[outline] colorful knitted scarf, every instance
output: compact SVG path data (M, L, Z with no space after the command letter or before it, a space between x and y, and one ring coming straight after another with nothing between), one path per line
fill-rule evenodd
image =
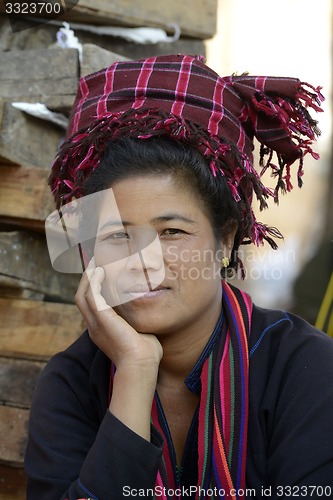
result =
M203 365L200 378L201 388L198 423L198 483L196 487L196 500L222 499L224 490L226 499L232 497L236 500L243 498L240 490L245 490L245 478L248 416L248 378L249 370L248 343L251 327L252 301L246 293L222 281L223 291L222 305L223 309L223 320L219 338ZM176 491L179 487L172 460L172 449L167 445L168 441L163 430L164 426L156 395L152 407L152 422L164 439L162 463L157 476L156 485L159 496L162 500L178 499L182 496L167 496L168 492ZM112 388L112 380L115 367L111 367L110 400ZM210 495L213 491L217 494Z
M253 194L258 198L261 210L267 206L266 198L272 196L277 203L279 192L292 190L291 165L296 161L300 162L297 172L298 185L302 185L303 165L303 156L308 153L317 158L310 146L320 132L307 109L322 110L318 107L323 99L319 87L315 88L294 78L240 75L221 77L203 63L202 58L185 55L155 56L137 61L119 62L101 71L82 78L72 112L66 140L54 162L49 182L58 207L74 198L82 196L82 184L98 166L109 142L123 136L144 139L160 136L168 137L196 149L205 157L214 176L223 175L234 198L240 204L242 219L240 230L240 243L262 244L265 239L274 249L276 245L273 238L281 237L279 231L257 221L252 208ZM276 179L275 188L265 187L262 181L262 174L269 168ZM254 137L261 143L259 171L255 169L253 163ZM277 163L272 162L275 151Z

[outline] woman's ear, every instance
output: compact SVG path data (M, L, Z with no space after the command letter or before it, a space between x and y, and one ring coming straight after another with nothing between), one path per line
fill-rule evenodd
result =
M222 248L226 257L229 259L231 258L231 253L234 246L235 237L238 229L238 225L236 221L230 221L228 224L228 228L225 228L223 237L222 242Z
M236 257L233 254L236 235L238 230L238 225L236 221L229 221L227 226L224 227L223 235L220 248L222 253L221 266L221 277L224 279L230 278L234 273L235 263L231 261Z

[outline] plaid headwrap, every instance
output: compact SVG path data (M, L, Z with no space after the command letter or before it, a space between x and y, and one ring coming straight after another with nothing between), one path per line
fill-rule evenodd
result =
M261 210L267 206L266 199L271 195L277 203L279 191L291 191L291 165L298 159L297 184L302 185L303 157L308 151L316 160L319 156L311 150L311 145L319 131L307 108L322 111L319 106L323 100L320 90L293 78L287 78L244 75L221 77L203 63L202 58L185 55L154 56L143 60L116 63L108 68L81 79L71 116L66 139L54 161L49 181L58 207L74 198L82 196L82 184L98 166L108 143L122 136L144 139L159 136L165 136L184 143L196 149L207 159L213 176L223 175L235 200L241 204L242 220L240 230L240 243L261 243L266 239L276 249L273 237L281 237L280 231L257 222L252 209L252 197L254 192L259 201ZM261 177L268 167L277 179L275 189L270 189L262 184ZM253 166L253 140L255 136L261 144L259 173ZM272 163L274 150L277 157L277 164Z

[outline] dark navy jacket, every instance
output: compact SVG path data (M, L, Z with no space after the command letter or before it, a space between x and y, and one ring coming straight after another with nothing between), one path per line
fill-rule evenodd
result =
M297 317L284 312L265 310L254 306L250 342L249 422L247 462L247 486L250 498L288 498L292 497L317 498L333 497L333 340ZM146 441L129 429L108 411L108 399L110 372L110 360L90 341L89 334L85 332L70 348L51 359L42 373L36 388L32 405L25 465L28 478L27 500L57 500L85 498L111 500L148 496L153 489L163 444L157 430L152 427L151 442ZM183 461L183 475L180 484L183 488L183 498L191 498L188 487L196 485L197 422L195 416L189 435ZM197 390L196 380L200 374L198 363L185 382L191 390ZM218 332L216 328L200 359L201 364L215 341L219 341Z

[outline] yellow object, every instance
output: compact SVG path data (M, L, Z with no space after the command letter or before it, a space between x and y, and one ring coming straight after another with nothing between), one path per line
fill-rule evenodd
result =
M221 261L223 267L226 268L228 267L230 262L228 257L223 257Z
M315 325L319 329L324 331L333 338L333 271L329 282L321 305L319 311Z

